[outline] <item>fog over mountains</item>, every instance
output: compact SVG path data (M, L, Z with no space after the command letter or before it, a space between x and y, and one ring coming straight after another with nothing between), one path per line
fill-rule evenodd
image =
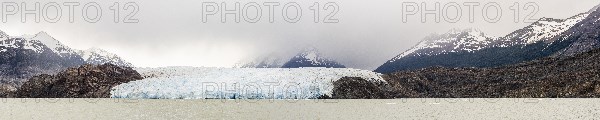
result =
M209 23L202 23L199 13L202 9L199 5L204 1L189 0L176 2L168 1L136 1L142 8L135 17L141 21L134 24L114 23L108 9L103 10L102 21L97 23L87 23L78 15L74 23L69 23L67 17L67 10L63 8L63 22L53 23L41 22L36 24L32 15L28 15L27 23L22 23L19 15L9 16L8 22L3 24L0 29L12 35L20 35L24 33L34 34L40 31L46 31L66 45L72 48L83 50L94 47L99 47L117 54L137 66L144 67L173 66L186 66L231 67L245 56L258 56L262 53L268 53L278 46L295 47L300 47L306 44L320 44L317 48L328 57L337 61L348 67L372 70L415 45L431 33L438 33L443 34L453 28L476 28L490 36L502 37L531 23L514 23L509 7L516 1L523 5L528 2L537 2L541 10L532 19L545 17L563 19L587 11L600 2L589 0L578 1L550 0L512 1L475 1L483 4L491 2L496 2L500 4L504 11L503 19L497 23L488 23L481 18L481 6L477 9L475 23L468 23L466 8L463 8L463 19L458 23L437 23L433 22L421 23L419 16L413 16L408 23L402 23L401 6L402 2L415 2L413 1L374 0L367 2L360 0L352 0L336 1L341 8L335 18L340 19L339 23L328 24L313 22L310 9L303 11L303 19L297 23L291 24L284 21L279 17L275 23L268 23L267 13L263 14L262 22L254 24L229 22L221 23L218 15L211 16ZM296 1L306 10L315 1ZM455 2L461 3L469 1L423 1L429 4ZM111 6L115 2L105 1L94 1L105 7ZM25 2L31 5L36 1L17 0L16 3ZM523 20L527 12L521 10ZM233 21L233 16L229 16L227 21ZM283 0L281 6L290 1ZM167 7L178 9L163 9ZM431 15L428 21L433 21ZM43 4L48 2L39 1ZM278 17L282 15L275 13Z
M253 58L255 59L243 60L236 64L235 68L290 68L313 67L337 68L346 68L345 66L332 59L325 56L321 53L314 47L306 47L295 55L296 56L286 57L283 56L290 56L281 53L277 54L273 53L266 56Z

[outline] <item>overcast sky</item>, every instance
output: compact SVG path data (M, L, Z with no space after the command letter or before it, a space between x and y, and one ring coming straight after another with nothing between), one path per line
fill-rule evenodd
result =
M268 12L268 7L262 6L262 18L256 23L249 23L243 20L239 23L234 22L233 16L228 16L227 23L221 23L219 14L207 17L207 23L202 23L202 2L212 2L219 3L223 1L214 1L184 0L176 1L154 0L134 0L140 8L137 14L133 18L138 19L139 23L113 23L113 13L110 9L114 2L101 1L97 0L102 10L102 18L96 23L86 22L82 17L83 6L90 1L79 1L80 5L75 7L74 22L70 23L68 19L68 7L62 6L64 16L56 23L48 23L42 19L40 23L34 23L33 16L27 17L27 23L22 23L20 14L9 16L6 23L0 23L0 30L12 35L34 34L40 31L45 31L66 45L76 49L86 49L92 47L105 49L118 55L139 67L182 66L230 67L241 59L277 50L290 50L312 45L318 48L326 55L349 67L372 70L388 60L413 46L424 37L432 33L443 33L453 28L477 28L492 36L503 36L517 29L524 27L530 23L513 22L514 15L510 8L514 2L519 2L522 9L527 2L517 0L505 0L497 1L502 9L502 19L496 23L490 23L483 20L482 13L483 6L491 1L479 1L480 6L475 7L474 22L470 23L468 19L468 7L462 5L467 1L434 1L428 0L426 5L434 6L434 2L440 2L442 7L451 2L455 2L461 5L463 15L461 19L454 23L447 22L442 19L440 23L436 23L433 17L429 16L426 23L420 23L420 15L409 16L406 24L402 20L402 2L414 2L420 4L421 0L404 1L398 0L332 0L339 8L339 12L332 18L339 19L339 23L313 23L313 12L309 9L315 1L300 0L296 1L302 9L302 16L297 23L286 22L282 16L283 6L292 1L279 1L280 5L275 7L274 23L269 23ZM558 18L565 18L585 12L600 3L596 0L579 0L575 1L561 0L531 0L539 6L539 12L532 17L536 19L543 17ZM323 19L333 9L321 10L319 18ZM124 18L132 9L125 10L120 9L120 19ZM520 9L520 19L524 19L530 11ZM236 5L230 0L225 5L232 6ZM49 3L46 1L40 1L42 7ZM27 0L27 4L32 6L34 1ZM321 8L327 3L318 1ZM290 16L294 17L293 10L288 10ZM242 8L248 1L240 1ZM265 1L254 1L263 6ZM119 7L123 8L125 3L121 2ZM54 1L62 5L63 1ZM249 15L256 11L251 9ZM11 1L19 3L22 1Z

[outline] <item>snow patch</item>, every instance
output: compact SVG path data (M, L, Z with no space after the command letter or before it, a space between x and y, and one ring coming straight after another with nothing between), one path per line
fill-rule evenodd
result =
M6 52L8 48L20 48L25 49L32 50L35 52L40 53L44 51L44 47L41 45L40 45L39 41L34 41L28 40L21 38L13 38L9 37L3 40L0 40L0 48L2 48L2 50L0 50L0 52Z
M311 49L308 49L299 56L295 56L299 58L304 58L308 60L313 65L317 65L321 64L321 59L325 59L319 56L322 56L313 48L309 48Z
M402 58L410 55L414 56L431 55L435 55L444 54L448 52L455 52L464 51L471 52L485 48L490 47L493 42L499 38L496 37L488 36L478 29L471 28L462 30L454 28L444 34L433 34L427 37L420 42L415 46L390 60L389 62L394 62Z
M85 50L79 50L78 49L77 54L81 56L86 63L91 64L99 64L110 63L115 65L122 66L133 67L133 65L132 64L127 62L121 58L117 55L104 50L99 48L94 48L96 47Z
M576 24L580 22L587 17L588 14L581 14L564 20L560 19L543 18L529 27L532 30L531 33L521 36L520 39L522 39L526 42L523 44L531 44L540 41L547 41L556 36L557 36L566 31L572 27Z
M74 53L71 49L62 44L57 40L52 37L45 32L41 32L37 34L36 33L35 37L31 38L31 40L35 40L39 41L45 45L49 48L55 53L61 54L64 53L68 54L70 53Z

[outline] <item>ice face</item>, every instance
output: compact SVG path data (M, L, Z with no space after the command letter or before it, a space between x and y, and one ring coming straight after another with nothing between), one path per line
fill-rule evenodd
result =
M151 77L141 80L127 83L114 87L111 93L111 97L115 98L178 99L233 98L284 99L307 99L316 98L322 95L331 95L333 87L332 83L337 80L345 76L352 77L359 77L374 81L383 81L380 74L365 70L342 68L208 68L186 67L168 67L164 68L138 68L137 70L144 76L149 76Z

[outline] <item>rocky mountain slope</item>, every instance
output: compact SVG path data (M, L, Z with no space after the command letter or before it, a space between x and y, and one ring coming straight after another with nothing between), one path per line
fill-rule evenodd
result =
M345 66L331 59L324 57L317 49L313 48L308 48L303 51L299 53L283 65L282 64L282 68L290 68L311 67L317 67L336 68L345 68Z
M322 96L318 99L390 99L395 97L391 95L394 93L388 83L380 81L370 81L363 78L357 77L344 77L332 83L334 87L331 96L325 95Z
M431 36L426 38L415 47L407 51L388 61L374 71L387 74L388 73L404 70L414 70L433 66L456 67L493 67L518 63L537 59L555 54L571 45L575 40L573 37L569 39L558 39L566 36L578 36L572 35L576 31L584 33L593 33L579 30L583 23L595 24L596 21L591 21L597 16L597 12L590 12L582 13L566 19L561 19L543 18L532 24L500 38L487 37L481 32L470 30L464 30L458 33L453 30L445 34ZM572 46L578 46L586 48L595 48L593 47L583 47L593 45L588 42L578 45L576 41ZM575 52L571 53L581 53L591 49L577 50L579 48L573 47ZM594 28L592 26L587 28Z

